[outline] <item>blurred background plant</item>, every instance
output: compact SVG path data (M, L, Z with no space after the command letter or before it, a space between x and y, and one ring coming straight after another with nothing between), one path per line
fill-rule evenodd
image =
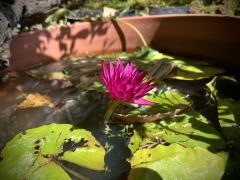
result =
M35 18L24 19L20 31L38 30L39 29L65 25L70 23L86 21L93 21L106 18L113 17L141 16L157 15L162 14L186 14L190 13L195 14L219 14L232 16L236 16L240 15L240 0L65 0L60 3L59 8L55 8L55 10L45 14L43 18L39 18L43 21L36 22Z
M213 13L222 14L235 15L239 15L240 11L240 0L73 0L68 2L68 6L70 9L74 9L79 7L80 6L84 6L84 7L96 9L97 8L101 8L105 6L118 9L131 8L142 9L146 8L150 6L157 7L187 6L192 10L191 13L208 13L215 14Z

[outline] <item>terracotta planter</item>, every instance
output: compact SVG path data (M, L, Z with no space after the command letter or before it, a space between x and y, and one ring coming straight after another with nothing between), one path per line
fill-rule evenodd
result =
M220 63L233 68L239 68L240 62L240 18L223 16L197 15L161 15L163 16L140 17L124 18L123 20L127 21L139 29L149 44L154 48L162 52L172 53L192 57L210 59L215 62ZM79 23L64 27L21 34L14 37L11 46L12 57L10 61L11 65L6 71L14 70L19 71L41 64L53 61L57 61L65 57L76 56L86 56L117 51L132 51L143 44L135 32L127 26L123 24L109 21L100 21L102 22Z

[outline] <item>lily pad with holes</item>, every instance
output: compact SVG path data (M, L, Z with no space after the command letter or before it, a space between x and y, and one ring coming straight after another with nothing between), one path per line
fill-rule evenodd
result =
M214 154L210 152L205 149L199 147L193 148L186 148L178 144L173 144L169 146L159 145L157 147L150 149L143 149L136 151L130 161L132 168L127 179L131 180L136 179L140 180L142 179L146 180L157 179L174 179L177 177L180 179L216 179L220 179L224 173L225 168L227 159L227 154L223 153L220 155Z
M139 147L142 141L142 138L140 134L135 130L133 131L133 135L130 139L130 141L128 147L133 154Z
M152 141L158 140L162 138L163 143L178 143L184 146L193 148L194 147L201 147L209 150L215 152L221 150L225 147L226 143L222 137L214 127L210 124L208 122L206 118L198 112L192 109L193 108L189 108L176 115L156 121L152 123L147 123L134 126L136 131L139 137L141 138L135 138L137 135L132 137L131 142L134 145L134 149L136 149L136 145L139 145L138 149L147 144L156 143ZM131 111L130 114L137 115L148 115L143 117L147 118L151 115L159 113L164 113L173 111L178 108L180 109L190 103L188 100L187 96L180 92L179 90L171 88L171 87L165 84L161 84L159 87L150 92L145 98L157 104L154 106L142 106ZM142 138L143 141L139 143L139 139ZM125 119L129 117L128 115L125 115ZM133 147L133 146L130 146L131 151Z
M98 141L94 138L90 132L83 129L75 129L72 125L64 124L50 124L52 125L47 125L37 128L31 129L17 135L9 142L5 146L1 153L0 172L0 177L6 179L60 179L70 179L69 175L65 172L63 167L61 167L61 163L65 161L73 163L80 166L94 170L104 170L104 161L105 151Z

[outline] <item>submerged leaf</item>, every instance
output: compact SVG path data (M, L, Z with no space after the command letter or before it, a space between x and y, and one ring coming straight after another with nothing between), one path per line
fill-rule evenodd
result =
M24 101L20 103L17 107L17 108L21 109L32 108L36 107L47 106L51 108L55 107L54 106L54 105L51 101L50 97L46 96L47 95L42 95L38 93L33 93L35 94L29 94Z
M37 128L28 130L15 136L6 146L1 153L2 160L0 163L0 176L5 179L60 179L70 179L67 173L59 166L55 162L62 160L70 162L90 169L99 170L104 170L104 160L105 150L96 140L91 134L90 132L83 129L76 129L72 126L67 124L50 124L52 125L47 125Z

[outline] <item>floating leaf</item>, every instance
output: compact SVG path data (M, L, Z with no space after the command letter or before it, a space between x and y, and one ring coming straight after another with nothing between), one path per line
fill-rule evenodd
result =
M185 148L177 144L173 144L169 146L158 145L157 147L150 149L142 149L135 152L130 162L133 168L130 172L128 179L130 180L135 179L150 179L177 179L175 178L184 179L192 179L194 176L194 179L220 179L224 173L227 158L227 154L222 154L222 156L217 155L199 147L193 148Z
M163 54L158 51L148 47L146 48L147 47L143 47L138 51L136 53L136 58L139 59L146 64L148 64L152 62L152 61L161 60L159 59L163 58Z
M214 66L212 66L208 63L205 61L199 61L191 59L182 58L170 56L164 56L164 60L169 62L175 65L176 67L175 71L174 72L170 74L169 78L173 79L186 80L198 80L215 76L216 74L220 74L226 71L222 68Z
M225 147L225 142L218 132L216 131L214 127L210 125L204 117L199 113L193 110L189 110L184 113L175 116L161 121L157 123L149 123L143 124L138 126L137 131L141 134L143 138L153 138L160 137L168 143L178 143L184 146L193 148L194 147L200 147L208 149L214 152L218 151Z
M169 118L166 118L157 122L151 123L147 123L136 126L136 130L143 140L140 146L145 146L147 142L149 144L150 142L155 143L151 139L163 138L163 141L169 143L178 143L188 147L200 147L208 149L215 152L219 150L224 148L226 144L224 140L214 127L210 125L205 117L193 109L189 109ZM151 107L147 106L143 106L136 108L132 111L126 117L130 115L145 115L150 117L154 114L160 113L164 113L176 110L178 108L180 109L189 104L186 96L178 90L174 89L163 83L159 87L154 90L145 98L151 101L157 103L157 105ZM135 139L132 139L133 144Z
M238 101L231 99L219 99L217 100L218 108L218 113L220 124L226 137L227 137L229 141L233 141L231 143L235 144L238 148L239 151L240 149L240 141L239 143L240 135L240 101Z
M5 179L60 179L70 179L67 173L55 162L66 161L71 162L80 166L96 170L104 170L104 160L105 150L96 140L91 134L90 132L83 129L76 129L72 126L67 124L50 124L52 125L47 125L37 128L28 130L15 136L6 146L1 153L2 160L0 163L0 176Z
M133 153L138 149L142 141L142 138L140 134L135 130L132 132L134 133L130 140L130 142L128 146L128 147L131 151Z
M233 152L229 158L226 170L225 179L231 179L236 177L240 175L239 173L240 165L240 158L239 154L240 146L239 140L240 136L240 100L239 102L240 96L239 92L240 88L240 84L236 81L234 77L230 76L218 76L220 77L215 77L212 81L207 84L207 86L212 96L216 102L218 109L218 117L220 125L222 129L222 132L226 138L228 142L228 148Z
M187 98L187 95L185 95L180 91L171 87L166 84L162 82L160 82L160 85L156 88L149 92L147 96L144 98L152 102L154 102L157 104L154 106L142 106L138 108L136 108L128 114L135 114L148 115L160 113L166 113L170 111L173 111L184 106L189 105L189 102Z
M240 135L240 101L236 99L240 98L239 94L240 86L234 77L225 76L221 76L219 77L215 77L212 81L207 84L207 86L209 90L214 97L218 107L218 118L224 134L229 141L234 141L230 143L232 143L238 146L239 151L240 149L240 145L239 141Z

